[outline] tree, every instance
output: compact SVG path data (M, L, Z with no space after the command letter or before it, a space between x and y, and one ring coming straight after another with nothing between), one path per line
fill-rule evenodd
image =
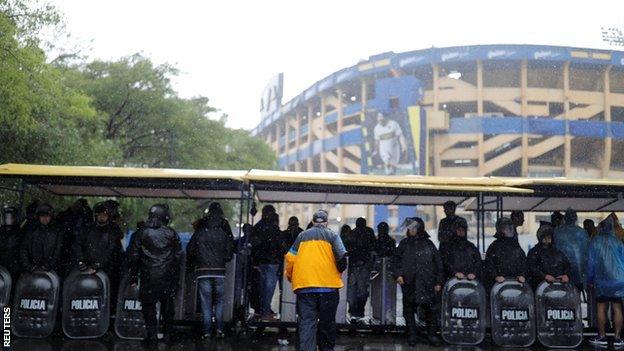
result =
M273 152L261 140L251 137L247 131L227 129L225 115L218 121L208 117L217 111L205 96L188 99L181 98L171 86L170 79L178 74L177 68L169 65L155 65L147 58L137 54L111 62L97 60L86 63L73 60L57 59L48 64L39 33L43 28L58 26L60 17L54 7L44 2L29 2L17 0L0 0L0 163L14 162L47 164L190 168L203 169L228 169L273 168L276 162ZM190 222L199 216L198 205L195 201L167 201L172 207L176 225L189 229ZM160 200L122 199L121 204L126 221L133 227L133 222L144 217L150 204ZM54 203L62 208L74 199L54 199ZM50 194L32 192L31 196L47 198ZM0 201L15 200L3 195ZM226 213L233 207L224 205ZM101 199L93 199L92 204Z
M106 162L105 153L99 152L92 154L93 146L110 147L82 127L94 122L95 111L91 106L89 97L65 85L62 72L46 63L44 53L37 45L37 41L28 37L33 29L41 25L36 18L48 18L42 14L34 14L32 19L27 13L9 13L2 11L0 16L0 74L0 137L3 141L0 145L0 162L22 162L56 164L79 164L89 160L95 163ZM23 22L26 28L20 28L17 24ZM0 8L4 9L7 3L3 1Z

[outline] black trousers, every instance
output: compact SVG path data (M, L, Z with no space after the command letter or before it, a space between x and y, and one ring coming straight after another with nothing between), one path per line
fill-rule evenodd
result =
M168 294L162 294L162 295L143 301L141 301L143 314L148 334L148 338L155 337L157 325L158 325L156 303L161 302L161 315L163 322L163 327L165 335L169 335L173 329L174 309L174 298Z
M317 351L315 350L326 351L333 350L335 345L336 333L335 317L339 301L339 294L337 290L324 293L297 293L297 299L298 325L299 351Z
M416 324L415 315L419 309L424 313L424 321L426 322L429 335L433 335L437 330L438 319L437 316L437 293L435 296L434 301L427 303L417 303L413 291L413 287L407 284L402 285L403 299L403 315L405 319L407 331L409 336L415 336L417 329Z

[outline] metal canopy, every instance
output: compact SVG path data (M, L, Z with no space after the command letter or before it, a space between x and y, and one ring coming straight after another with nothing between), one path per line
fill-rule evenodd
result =
M545 211L561 210L570 207L579 211L596 212L624 211L624 180L581 180L560 178L544 179L538 178L452 177L395 176L359 175L336 173L316 173L255 170L245 171L193 170L108 167L54 166L14 164L0 165L0 178L22 179L27 184L38 187L57 195L119 197L150 197L192 199L241 199L241 191L252 190L259 201L270 202L361 204L404 205L441 205L450 199L469 210L478 210L477 197L483 196L482 209L488 211L506 210Z
M117 167L53 166L14 164L0 165L0 178L16 178L21 179L27 184L41 188L57 195L83 196L165 198L196 199L212 198L219 199L240 199L244 183L245 171L186 170L172 169L126 168Z
M531 190L505 186L501 180L486 178L466 178L463 184L460 178L426 177L412 176L390 176L358 175L330 173L281 172L273 171L251 170L245 178L251 184L258 200L264 202L335 203L339 204L424 205L441 205L448 200L452 200L460 204L479 193L492 194L530 194Z

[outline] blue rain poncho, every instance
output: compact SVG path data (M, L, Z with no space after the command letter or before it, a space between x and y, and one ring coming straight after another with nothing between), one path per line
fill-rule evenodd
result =
M599 232L591 241L590 245L587 276L587 283L595 285L596 294L598 297L619 298L624 298L624 244L615 235L613 218L610 217L600 223Z
M554 232L554 243L557 249L564 253L570 263L570 281L574 286L585 285L586 279L587 265L589 242L589 237L586 231L582 228L576 225L577 216L574 211L567 209L565 217L565 224L558 226Z

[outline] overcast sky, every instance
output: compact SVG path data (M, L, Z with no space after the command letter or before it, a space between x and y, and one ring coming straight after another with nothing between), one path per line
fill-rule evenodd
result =
M601 41L600 30L602 26L624 26L624 2L620 1L451 1L363 1L331 0L279 1L267 0L257 1L211 0L207 1L105 0L56 0L57 7L65 14L66 26L74 41L88 44L90 58L113 59L139 52L148 56L157 63L175 64L183 73L174 81L175 88L185 97L200 95L210 98L211 104L229 115L228 126L250 129L259 122L260 93L271 77L280 72L285 72L285 102L324 76L355 63L372 55L388 51L400 52L431 47L483 44L543 44L597 48L610 48Z

